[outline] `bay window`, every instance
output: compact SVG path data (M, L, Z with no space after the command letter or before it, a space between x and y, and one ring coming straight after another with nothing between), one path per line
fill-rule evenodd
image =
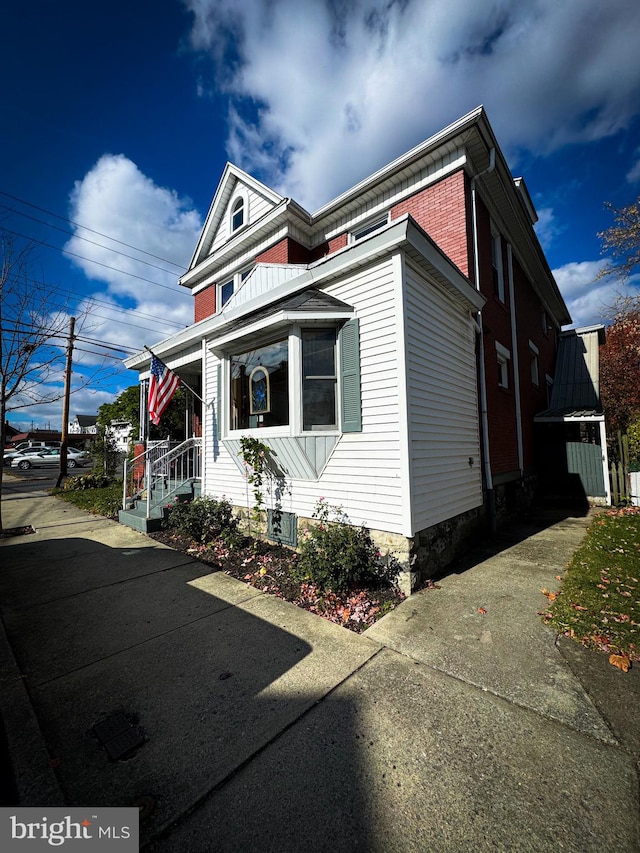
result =
M269 339L264 335L258 338L254 346L249 346L247 337L238 341L237 349L226 356L228 383L226 397L229 406L227 428L230 432L277 427L276 435L298 435L311 432L347 432L362 431L361 418L358 320L352 319L339 328L337 324L329 327L324 324L290 325L289 330Z

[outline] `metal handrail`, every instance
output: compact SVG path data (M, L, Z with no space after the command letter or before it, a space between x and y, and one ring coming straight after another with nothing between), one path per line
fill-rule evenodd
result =
M188 482L193 482L201 479L201 456L202 438L194 437L186 440L179 445L153 460L147 458L146 473L146 517L150 518L152 492L156 493L154 501L155 505L162 503L181 489Z
M170 439L166 439L147 443L147 447L142 453L138 454L130 460L125 459L123 474L123 502L122 506L126 511L127 505L127 501L134 499L141 494L146 485L145 479L147 472L147 462L141 462L148 459L159 452L165 453L170 444ZM136 472L136 463L140 463L140 468L144 473L140 476L138 484L136 485L133 478ZM133 475L131 482L131 487L129 491L129 475Z

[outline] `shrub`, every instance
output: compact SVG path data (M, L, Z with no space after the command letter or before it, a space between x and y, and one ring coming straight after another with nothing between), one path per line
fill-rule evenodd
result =
M167 528L198 543L202 544L222 536L230 542L239 538L238 527L238 521L233 514L231 503L224 498L218 499L206 496L202 496L190 501L176 501L168 506L168 511L165 524Z
M103 475L91 474L68 477L65 481L63 486L64 490L69 491L107 488L116 482L114 478Z
M317 503L313 515L319 523L311 526L300 548L299 558L293 572L299 581L310 580L321 588L339 591L366 586L391 586L397 578L399 566L395 559L383 557L372 541L370 533L366 528L352 526L341 507L331 507L321 498Z

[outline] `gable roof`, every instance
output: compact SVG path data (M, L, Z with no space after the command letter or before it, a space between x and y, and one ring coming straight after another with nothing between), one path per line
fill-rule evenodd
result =
M284 201L283 197L232 163L227 162L217 188L204 224L200 239L197 245L187 270L193 269L209 254L216 235L228 212L230 203L235 192L240 188L253 193L264 201L268 209L272 209Z

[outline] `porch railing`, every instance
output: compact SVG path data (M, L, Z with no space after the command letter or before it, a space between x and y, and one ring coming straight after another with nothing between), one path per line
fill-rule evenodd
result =
M151 508L165 502L180 491L186 483L192 483L201 479L201 466L202 438L194 437L172 447L168 441L156 442L141 454L125 462L123 494L123 509L127 509L128 504L144 496L146 500L146 517L150 518Z

